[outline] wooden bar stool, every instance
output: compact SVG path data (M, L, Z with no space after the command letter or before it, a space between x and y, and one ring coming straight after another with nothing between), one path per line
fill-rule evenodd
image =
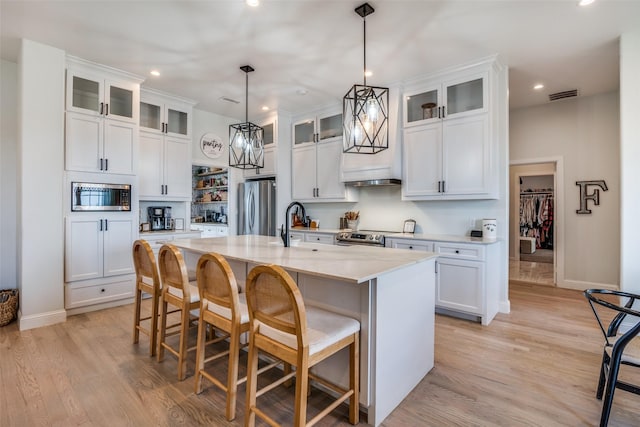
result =
M356 425L359 421L359 339L360 323L354 319L312 307L305 307L300 291L294 281L283 268L273 265L261 265L252 269L247 278L247 302L250 320L250 333L245 427L254 427L256 414L272 426L279 425L256 405L258 351L265 352L296 367L295 372L289 374L263 389L265 392L295 376L296 381L294 419L292 424L297 427L313 425L343 402L349 399L349 422ZM346 390L309 372L312 367L345 347L349 347L349 388ZM340 394L336 400L312 419L306 423L307 395L309 379L314 380Z
M237 387L246 381L246 376L238 379L239 355L239 349L247 345L241 345L240 340L241 335L249 330L249 317L246 302L246 294L239 293L237 283L233 272L227 261L221 255L214 253L207 253L200 258L196 269L198 288L201 296L199 320L195 377L195 394L202 393L204 377L226 393L226 416L228 420L233 420L235 416L237 393ZM226 385L205 370L205 364L218 359L228 355L228 371ZM229 339L229 350L219 352L206 358L206 349L207 345ZM223 333L207 342L207 324ZM280 364L276 362L262 368L257 372L261 373Z
M158 320L158 306L161 290L160 280L154 254L148 242L144 240L136 240L133 245L132 252L136 275L134 319L133 332L133 343L135 344L139 342L140 331L150 338L149 350L150 356L156 355L157 342ZM151 295L151 315L146 317L141 317L141 301L143 292ZM142 327L141 322L148 320L150 323L149 328Z
M189 282L187 269L181 252L174 245L164 244L159 251L158 262L162 284L161 303L160 334L157 361L161 362L164 358L164 349L168 350L178 358L178 380L184 380L186 373L186 358L188 351L196 350L195 346L188 348L188 332L191 325L190 318L190 311L199 309L200 298L197 286ZM175 306L181 313L181 322L167 326L167 314L168 304ZM166 341L166 337L180 334L179 345L177 349L171 347ZM168 333L167 329L179 328Z

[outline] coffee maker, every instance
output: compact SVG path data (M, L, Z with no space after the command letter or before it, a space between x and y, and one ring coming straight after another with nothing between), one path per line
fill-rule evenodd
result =
M148 207L147 211L148 213L148 221L150 225L150 229L153 231L164 230L172 230L171 207Z

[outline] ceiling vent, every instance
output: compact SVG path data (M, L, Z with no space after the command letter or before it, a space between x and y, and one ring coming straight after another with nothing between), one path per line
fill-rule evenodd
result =
M576 97L578 96L578 92L577 88L572 90L564 91L551 94L549 94L549 101L556 101L562 99Z
M239 104L239 101L226 97L223 96L223 97L218 98L222 101L224 101L236 104Z

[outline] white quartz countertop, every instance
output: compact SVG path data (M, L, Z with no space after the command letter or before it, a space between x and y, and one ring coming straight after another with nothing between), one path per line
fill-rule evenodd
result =
M435 253L400 249L360 246L340 246L312 243L301 243L297 246L285 248L279 238L253 235L193 239L177 239L171 243L177 247L196 253L216 252L230 259L261 264L277 264L288 270L355 283L362 283L408 265L426 261L438 257Z
M385 234L385 238L390 239L395 238L420 240L436 241L458 243L462 243L485 244L483 245L493 244L500 241L500 239L484 239L480 237L473 237L461 235L428 234L410 233L391 233Z

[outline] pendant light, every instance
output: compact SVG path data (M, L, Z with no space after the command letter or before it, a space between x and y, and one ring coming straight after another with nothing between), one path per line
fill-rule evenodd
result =
M374 12L373 7L366 3L354 9L356 13L363 18L364 40L364 66L363 70L364 76L364 85L355 84L343 98L344 147L343 152L350 153L375 154L388 148L388 116L389 94L388 88L368 86L366 80L366 17Z
M264 147L263 138L263 128L248 121L248 73L255 71L250 65L246 65L239 68L246 73L246 93L245 102L246 106L244 123L234 124L230 125L229 130L229 138L230 142L229 151L229 166L241 169L251 169L264 167L264 160L263 151Z

